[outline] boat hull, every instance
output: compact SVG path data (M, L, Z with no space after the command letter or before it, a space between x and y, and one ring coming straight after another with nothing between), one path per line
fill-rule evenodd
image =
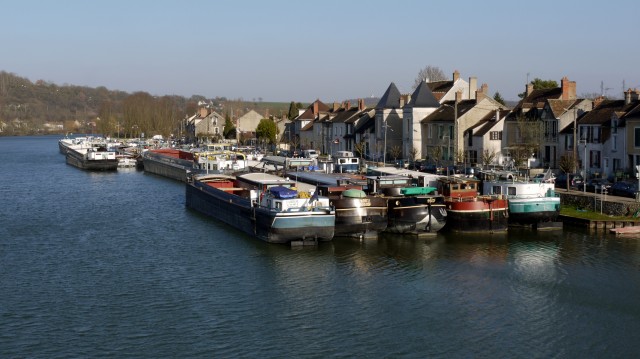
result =
M364 198L332 198L331 203L335 208L335 236L346 237L357 237L372 236L387 229L387 202L384 198L376 197L366 197Z
M199 173L200 171L196 168L194 166L193 158L189 159L185 158L180 158L180 152L176 150L171 151L167 150L156 151L150 150L143 153L142 158L144 171L150 173L176 180L186 182L190 173Z
M508 204L506 199L488 199L478 198L474 200L458 201L454 200L446 202L447 212L448 216L446 228L451 231L458 232L500 232L508 230Z
M66 163L81 169L93 171L112 171L117 170L118 164L118 160L114 158L112 159L101 159L93 160L87 159L86 155L67 147L65 155L66 157Z
M541 197L539 198L513 199L508 199L509 215L509 223L512 224L531 225L539 223L550 222L556 222L560 212L560 197Z
M276 212L260 207L253 207L250 200L197 182L188 182L186 186L186 206L197 211L221 221L244 232L267 242L285 244L300 240L329 241L334 237L335 214L322 211L296 212Z
M392 233L409 234L434 233L442 229L448 220L447 211L444 203L441 197L416 196L414 197L401 197L388 199L388 225L386 231Z

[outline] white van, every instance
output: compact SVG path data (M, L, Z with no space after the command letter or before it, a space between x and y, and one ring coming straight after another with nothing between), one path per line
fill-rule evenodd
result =
M304 150L303 153L303 157L305 158L309 158L314 159L318 157L318 154L316 150L310 149L308 150Z

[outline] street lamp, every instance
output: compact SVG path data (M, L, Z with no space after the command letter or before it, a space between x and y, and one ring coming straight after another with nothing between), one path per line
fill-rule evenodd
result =
M383 162L386 166L386 159L387 137L387 133L390 127L386 121L382 127L385 129L384 136L384 141L383 158ZM391 129L392 131L393 133L393 129Z
M453 150L454 156L455 157L458 151L458 111L457 109L458 101L454 101L454 106L452 106L448 104L442 104L442 106L453 108L454 112L454 131L453 135L454 139L454 146ZM454 165L455 163L455 158L454 160Z
M586 158L587 154L587 140L580 140L579 142L582 144L584 144L584 154L583 173L583 192L587 193L586 192L586 186L587 168L587 164L586 166L587 160Z

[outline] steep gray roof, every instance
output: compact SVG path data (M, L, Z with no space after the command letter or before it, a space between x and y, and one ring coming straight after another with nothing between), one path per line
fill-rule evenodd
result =
M412 95L408 106L412 107L429 108L436 108L440 106L440 104L435 97L432 92L428 84L423 80L416 89Z
M377 109L392 108L400 108L400 98L401 94L395 84L392 82L376 106Z

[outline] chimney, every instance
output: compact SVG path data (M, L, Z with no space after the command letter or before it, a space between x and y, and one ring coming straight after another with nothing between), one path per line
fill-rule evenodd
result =
M533 91L533 84L528 83L527 85L526 83L526 93L525 97L530 95Z
M631 103L631 94L632 90L629 88L624 94L625 105L627 105Z
M345 101L344 104L344 108L345 110L349 110L351 106L350 101Z
M576 82L574 81L569 81L567 77L566 76L561 79L562 99L563 100L573 100L577 99L576 90Z
M469 78L469 99L475 99L476 94L477 90L477 77L474 76Z
M604 98L603 96L599 96L593 100L592 107L593 109L598 107L604 100Z
M487 97L488 93L488 86L485 82L481 87L481 89L476 91L475 95L476 103L477 103L483 100L483 99Z
M400 97L400 104L399 104L401 108L405 106L405 104L409 103L410 101L411 95L409 94L402 94Z
M461 74L457 71L459 70L455 70L453 74L453 81L454 83L459 79L460 75Z
M319 107L318 100L316 100L313 104L313 115L316 116L318 115L319 111Z
M631 101L638 101L639 99L640 92L636 87L631 93Z
M359 99L358 102L358 111L363 111L365 108L365 103L364 99Z
M336 101L335 103L334 101L332 109L333 112L337 112L340 106L339 105Z
M456 90L455 97L455 102L456 104L460 102L462 99L462 91L458 90L457 92Z

